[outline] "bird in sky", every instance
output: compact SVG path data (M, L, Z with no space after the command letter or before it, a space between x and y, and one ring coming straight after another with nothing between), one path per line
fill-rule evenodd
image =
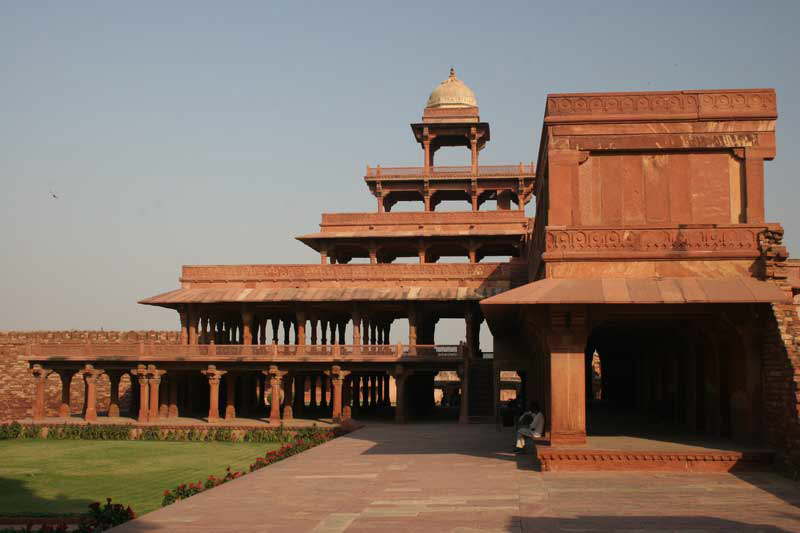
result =
M57 199L59 198L51 189L50 191L50 195L53 199Z

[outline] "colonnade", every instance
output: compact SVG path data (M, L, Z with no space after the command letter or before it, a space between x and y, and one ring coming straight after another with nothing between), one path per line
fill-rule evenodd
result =
M393 262L399 257L417 257L419 264L428 264L437 263L442 256L455 257L466 257L471 264L479 263L486 255L504 255L497 253L498 245L503 244L509 257L519 257L521 253L521 246L518 241L520 237L504 239L495 237L489 242L482 242L471 240L464 242L454 242L443 245L421 242L412 247L400 247L393 243L383 247L374 242L364 246L361 253L368 257L371 264L389 264ZM336 245L328 245L320 250L320 264L347 264L351 261L352 257L337 253ZM454 247L462 251L464 255L456 255L452 254Z
M349 344L356 346L389 345L392 325L395 319L377 314L373 314L356 307L348 314L321 318L306 311L270 316L260 314L243 305L239 313L222 313L211 306L189 305L179 311L181 323L181 344L233 344L250 345L279 344L305 346L310 339L310 345L347 345L346 328L351 325L352 336ZM421 306L412 303L407 305L407 316L409 324L407 345L435 345L435 327L440 317L423 310ZM464 303L465 334L468 351L474 356L479 353L480 326L483 319L482 313L475 302Z
M216 344L263 345L269 344L306 345L309 340L311 345L346 345L390 345L390 335L393 318L380 318L356 312L346 316L321 318L299 311L290 315L285 314L276 316L258 315L250 310L243 310L239 313L223 313L198 306L190 306L180 311L181 329L181 344ZM346 332L348 325L352 325L352 338L347 343Z
M266 368L228 369L212 365L191 369L164 369L152 364L141 364L129 370L114 368L104 370L88 363L79 369L47 369L37 364L30 369L35 385L33 408L33 420L43 420L45 412L45 387L48 376L55 372L60 376L62 384L60 405L58 411L60 417L70 417L70 385L74 374L82 376L85 384L84 419L92 423L98 419L97 385L101 376L106 375L110 382L108 417L120 416L119 401L120 378L126 373L131 377L132 415L142 424L192 415L207 407L207 421L213 423L225 419L230 420L243 416L267 417L274 423L293 419L296 414L316 414L322 411L336 421L350 418L354 412L362 413L392 406L392 382L395 390L395 420L402 423L406 418L405 384L414 371L402 365L394 365L383 371L345 370L339 364L316 370L294 369L284 365L270 365Z

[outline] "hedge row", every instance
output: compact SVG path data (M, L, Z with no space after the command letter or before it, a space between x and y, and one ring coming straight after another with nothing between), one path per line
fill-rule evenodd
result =
M191 427L184 429L170 427L166 428L155 426L138 427L131 425L83 424L81 425L69 424L50 426L14 422L9 424L0 424L0 440L15 439L85 440L132 440L155 441L212 441L266 443L283 443L314 434L319 431L316 427L293 429L286 429L282 425L276 428L263 428L239 429L220 427L199 428Z

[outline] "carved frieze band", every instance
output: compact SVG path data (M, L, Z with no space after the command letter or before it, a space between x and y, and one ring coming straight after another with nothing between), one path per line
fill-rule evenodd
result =
M522 270L518 265L484 263L486 264L390 264L368 265L253 265L183 266L182 281L269 280L359 280L392 279L483 279L487 278L509 280Z
M547 98L547 117L578 115L671 115L697 114L701 115L734 114L772 116L777 114L775 93L771 90L761 91L742 91L702 92L704 91L614 94L554 95Z
M574 229L548 231L546 237L546 251L629 251L633 252L718 251L751 251L758 254L758 234L764 228L681 228L615 229L582 230Z

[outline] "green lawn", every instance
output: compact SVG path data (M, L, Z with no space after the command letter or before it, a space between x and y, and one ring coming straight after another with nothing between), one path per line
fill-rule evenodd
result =
M159 507L164 490L185 483L206 479L211 474L222 476L227 466L234 470L247 470L255 458L280 445L274 444L207 442L95 441L2 440L0 444L0 515L60 515L86 512L89 503L110 497L116 502L131 506L138 516Z

